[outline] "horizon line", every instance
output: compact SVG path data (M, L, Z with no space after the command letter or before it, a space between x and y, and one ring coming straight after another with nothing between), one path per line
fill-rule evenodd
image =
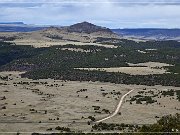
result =
M24 21L9 21L1 22L0 20L0 25L16 25L16 26L20 25L18 26L23 25L30 25L39 26L44 27L42 26L47 27L45 26L50 27L54 27L58 26L63 27L69 26L74 24L78 24L76 23L73 23L69 25L54 24L42 24L28 23L24 23ZM122 27L111 28L107 27L105 28L114 29L180 29L180 28L176 27L128 27L120 28ZM106 26L97 25L99 24L91 23L93 24L99 26L104 27ZM20 22L24 24L17 24L15 23L19 23ZM77 23L82 23L83 22L79 22ZM89 21L85 21L87 22ZM92 22L89 22L90 23ZM11 24L8 24L9 23Z

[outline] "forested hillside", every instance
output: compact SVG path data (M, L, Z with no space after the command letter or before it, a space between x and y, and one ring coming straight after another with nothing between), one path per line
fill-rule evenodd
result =
M96 46L84 46L66 45L65 50L63 46L54 46L46 48L34 48L30 46L18 46L11 44L1 42L0 51L0 58L1 70L24 71L28 71L21 76L31 78L33 79L49 78L69 80L92 81L97 81L118 83L133 84L138 84L155 85L155 84L180 86L180 77L178 73L180 73L180 43L175 41L170 41L142 42L138 43L133 41L126 40L122 40L116 43L117 48L108 48ZM167 63L175 66L167 67L171 74L153 75L132 75L121 73L111 73L100 71L84 71L73 68L82 68L89 67L87 68L98 67L126 67L130 66L126 63L135 63L150 62L148 61ZM102 41L106 41L105 39L101 39ZM76 51L79 49L84 51Z

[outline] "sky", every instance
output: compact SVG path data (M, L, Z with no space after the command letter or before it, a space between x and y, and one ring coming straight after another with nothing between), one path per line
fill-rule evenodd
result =
M21 21L27 24L50 25L57 25L66 26L71 25L75 23L86 21L102 26L110 28L180 28L180 0L0 0L0 22L10 22Z

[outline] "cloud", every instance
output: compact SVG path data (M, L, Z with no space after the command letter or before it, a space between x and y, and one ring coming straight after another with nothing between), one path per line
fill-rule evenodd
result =
M136 2L133 0L91 0L91 3L87 0L37 0L0 0L0 11L1 9L0 16L0 22L11 21L23 21L30 24L49 24L64 25L68 25L79 22L84 21L89 21L98 25L100 25L113 28L118 27L161 27L161 28L165 27L172 28L176 27L180 28L180 0L159 0L157 3L157 0L136 0Z
M121 6L125 6L130 5L128 6L137 5L147 5L151 4L156 5L178 5L180 4L180 0L90 0L92 1L86 0L37 0L39 1L35 0L2 0L0 1L1 5L0 6L23 6L21 5L28 6L36 5L49 4L74 4L72 5L76 4L84 6L84 5L91 4L115 4Z

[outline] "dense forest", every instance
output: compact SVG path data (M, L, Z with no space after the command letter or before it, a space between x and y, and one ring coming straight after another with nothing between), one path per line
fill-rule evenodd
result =
M0 71L8 70L23 71L28 71L21 76L35 79L48 78L69 80L90 81L97 81L117 83L132 84L157 85L155 84L167 85L180 86L180 47L180 43L175 41L157 41L137 42L126 40L121 40L114 43L118 48L108 48L97 46L86 46L66 45L65 48L81 49L85 51L81 51L63 50L64 46L55 46L44 48L35 48L31 46L23 45L25 46L19 46L12 44L4 42L0 42ZM161 62L171 64L175 66L166 67L171 74L153 75L132 75L121 73L109 73L101 71L88 71L75 69L73 68L98 67L124 67L130 66L126 63L135 63L150 62L148 61L157 62ZM108 39L96 39L107 44L109 43ZM146 52L141 54L139 51Z

